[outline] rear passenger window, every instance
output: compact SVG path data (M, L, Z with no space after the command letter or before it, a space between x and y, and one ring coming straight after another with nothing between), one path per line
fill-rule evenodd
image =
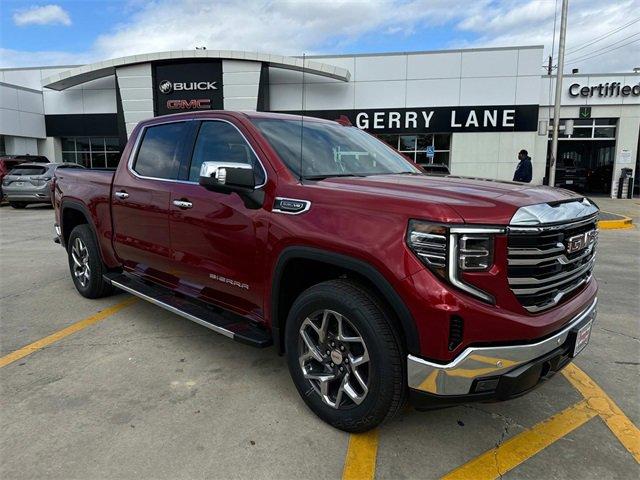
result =
M265 180L264 171L253 151L241 133L231 124L220 121L204 121L200 127L191 162L189 174L189 181L198 182L200 169L203 162L207 161L245 163L253 165L256 185L262 184Z
M142 176L166 179L177 179L180 162L180 155L188 126L187 122L178 122L148 127L145 131L144 136L137 155L133 168L135 172Z

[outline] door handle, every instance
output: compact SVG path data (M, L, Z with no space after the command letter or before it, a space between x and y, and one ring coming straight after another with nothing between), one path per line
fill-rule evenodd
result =
M125 199L129 197L129 195L127 192L123 191L118 191L120 192L115 192L115 196L120 199Z
M173 203L176 206L182 209L188 209L192 208L193 205L192 202L191 202L184 200L174 200Z

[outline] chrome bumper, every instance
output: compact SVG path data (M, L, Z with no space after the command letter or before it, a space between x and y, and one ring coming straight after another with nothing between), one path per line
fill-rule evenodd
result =
M470 347L466 349L452 362L448 364L439 364L427 361L411 355L407 358L408 372L408 384L410 388L438 395L462 395L469 394L473 383L477 378L497 376L505 373L521 365L534 360L550 352L564 344L572 329L589 318L594 319L596 315L597 297L590 306L570 321L566 327L550 337L533 344L492 347Z

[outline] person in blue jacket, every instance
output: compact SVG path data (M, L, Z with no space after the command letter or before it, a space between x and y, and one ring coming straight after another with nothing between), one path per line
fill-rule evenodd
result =
M531 159L528 155L528 151L523 149L518 153L519 162L517 166L514 174L513 181L528 183L532 181L532 166Z

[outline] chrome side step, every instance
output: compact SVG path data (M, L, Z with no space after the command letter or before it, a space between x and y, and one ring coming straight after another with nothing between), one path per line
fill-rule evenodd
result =
M242 343L262 348L272 345L271 335L265 330L242 317L212 306L207 305L202 302L174 295L171 290L158 285L151 285L127 273L112 273L104 275L105 280L120 289L216 332Z

